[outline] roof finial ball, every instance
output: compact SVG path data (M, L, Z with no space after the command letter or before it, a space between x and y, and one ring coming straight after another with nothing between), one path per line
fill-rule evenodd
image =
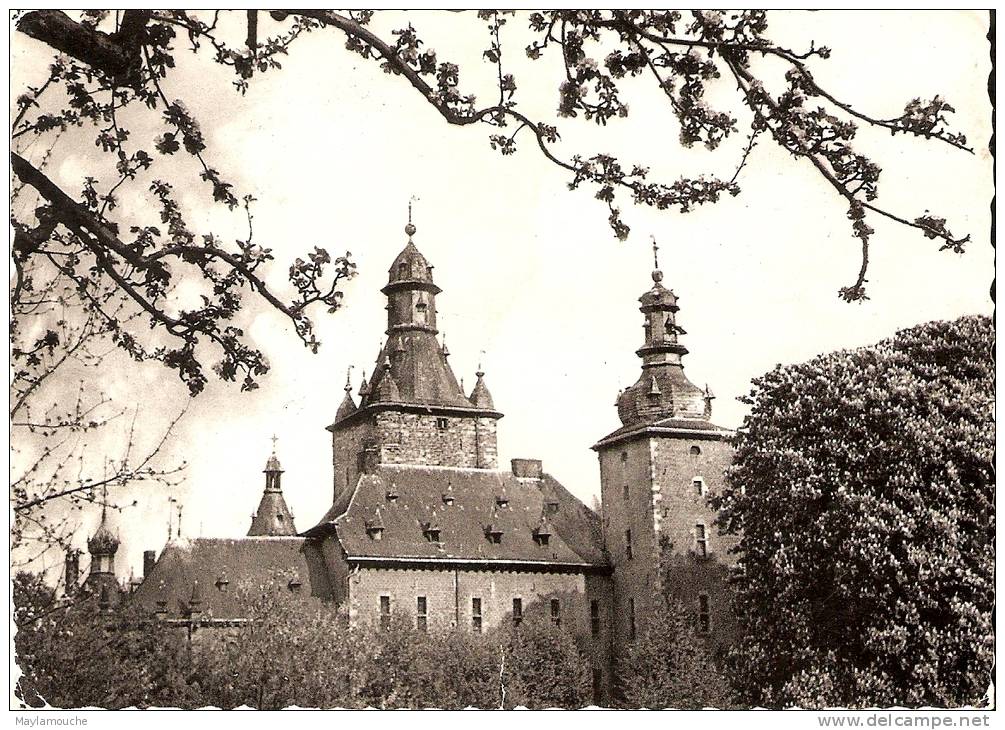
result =
M411 241L411 238L417 230L415 226L412 222L412 201L414 200L414 196L409 200L408 209L408 222L405 228L405 231Z
M654 235L649 236L652 241L654 260L654 269L652 273L652 278L655 284L659 284L662 281L663 275L659 268L658 253L659 248Z

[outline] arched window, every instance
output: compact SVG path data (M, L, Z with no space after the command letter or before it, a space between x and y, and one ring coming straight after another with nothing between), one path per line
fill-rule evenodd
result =
M407 262L401 262L398 267L398 272L399 278L408 278L409 272L409 266Z
M696 445L692 445L690 448L689 453L692 458L696 458L702 454L700 447Z

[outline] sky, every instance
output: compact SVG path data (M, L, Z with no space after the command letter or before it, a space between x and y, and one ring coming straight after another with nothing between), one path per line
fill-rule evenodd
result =
M637 380L643 330L637 299L651 284L651 235L658 240L665 285L679 295L687 377L717 394L712 420L731 429L742 424L750 381L780 363L796 363L836 349L868 345L918 323L993 311L990 206L993 193L986 16L976 12L826 12L773 14L769 36L790 47L804 47L810 38L833 49L831 60L812 62L818 82L876 116L897 116L910 98L943 95L957 108L954 124L978 150L972 156L942 145L863 130L858 146L883 167L880 202L912 218L931 209L974 238L963 256L945 252L916 232L875 219L867 302L847 304L836 293L855 279L860 253L839 200L811 168L762 141L740 179L742 194L684 215L621 205L632 234L627 242L616 241L591 190L568 191L566 174L543 159L528 137L520 137L518 154L504 158L489 148L487 128L447 126L405 81L346 51L335 31L320 31L296 42L280 70L255 79L244 98L232 92L230 75L183 50L166 84L172 97L182 97L206 134L211 162L243 193L255 195L255 240L273 249L277 260L265 270L268 281L282 291L289 262L317 245L335 254L351 252L360 272L345 288L345 306L335 314L313 313L322 349L312 356L278 314L254 305L247 314L248 335L268 356L272 371L251 394L215 381L189 405L165 454L166 462L187 462L183 482L170 494L140 485L130 491L138 503L112 518L124 542L117 565L121 574L140 567L143 550L163 547L172 495L183 507L184 536L244 536L265 484L262 471L276 434L285 495L301 530L310 527L330 507L332 487L331 424L350 365L355 393L364 370L370 374L386 324L382 287L391 262L404 245L408 203L413 199L414 242L435 267L439 323L450 347L452 368L470 389L480 361L502 420L499 425L500 466L517 457L542 459L547 470L587 503L600 490L594 443L620 425L614 404L618 391ZM653 180L705 173L730 177L745 140L742 134L715 152L679 149L676 123L651 84L636 80L623 85L632 113L602 129L581 120L558 120L561 154L608 152L651 166ZM460 63L462 87L491 99L494 68L478 62L488 34L469 14L415 12L378 14L373 27L384 32L410 21L441 57ZM155 365L126 363L96 376L119 403L136 404L146 440L157 439L165 421L186 406L186 391L173 373ZM529 115L556 124L558 59L526 60L525 16L519 14L503 28L504 63L520 85L516 99ZM191 174L177 185L194 227L238 237L244 234L240 217L208 204L204 184ZM75 191L95 158L89 137L60 139L52 176ZM15 34L12 93L40 79L48 58L44 48ZM141 180L123 198L124 216L150 216ZM736 91L724 82L710 91L710 103L730 100ZM159 126L137 118L133 137L160 133ZM94 513L80 527L81 546L98 518Z

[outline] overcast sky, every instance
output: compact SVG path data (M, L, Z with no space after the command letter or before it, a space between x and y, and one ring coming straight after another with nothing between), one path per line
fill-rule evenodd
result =
M480 358L497 408L506 415L499 425L500 465L515 457L542 458L546 469L586 502L600 489L593 443L620 425L613 401L638 375L642 325L637 299L651 284L650 233L658 238L665 284L680 297L687 377L717 394L712 420L731 429L741 424L749 381L777 364L798 362L831 350L870 344L912 324L992 311L993 252L989 243L992 182L986 14L817 12L775 15L769 35L784 45L803 48L811 38L834 49L830 60L812 63L819 82L874 115L896 117L909 99L943 94L959 110L954 123L979 151L974 155L889 134L862 133L860 148L883 166L880 202L912 219L928 209L948 217L953 229L975 239L964 256L944 252L915 232L875 219L868 302L846 305L836 291L854 281L859 252L840 201L819 176L763 140L740 179L742 195L686 215L621 206L633 233L626 243L615 240L591 191L568 192L566 174L546 162L525 137L516 156L503 158L488 145L486 128L449 128L406 82L344 50L344 38L329 30L296 42L282 70L256 79L243 99L230 91L231 77L179 51L179 68L167 81L170 96L183 98L205 129L211 162L243 192L256 195L256 240L276 252L267 278L282 288L289 261L316 245L352 254L360 273L345 289L345 307L336 314L314 313L322 349L311 356L280 317L258 308L248 331L273 366L261 389L249 394L215 382L188 408L168 457L188 460L185 482L176 495L184 505L185 535L242 536L260 497L272 433L278 435L285 494L300 530L311 526L331 504L332 468L329 425L340 401L347 367L353 365L354 393L364 370L370 373L383 335L386 270L406 241L407 203L414 196L415 243L435 267L439 321L449 344L453 368L469 389ZM730 176L744 140L741 136L715 153L679 150L676 125L650 83L625 83L631 115L599 132L584 120L559 120L562 154L609 152L652 166L654 180L708 172ZM411 13L409 19L440 55L462 65L462 86L490 99L493 69L477 61L487 44L485 27L466 14ZM138 402L149 435L184 404L186 391L169 370L132 364L101 376L119 402ZM503 28L504 59L520 86L516 98L532 116L555 120L559 60L527 61L524 17L519 16ZM139 505L115 517L125 542L119 572L140 564L142 549L162 547L167 527L167 494L138 491ZM204 184L179 184L195 227L240 236L239 218L207 205ZM71 136L61 139L53 175L70 190L78 190L94 153L91 133L78 147ZM13 93L40 81L47 55L16 33ZM379 31L403 25L401 13L375 19ZM143 214L141 182L125 201ZM735 90L723 81L711 100L730 99Z

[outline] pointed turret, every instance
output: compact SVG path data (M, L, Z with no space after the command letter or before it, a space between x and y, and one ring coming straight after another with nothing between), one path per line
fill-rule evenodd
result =
M273 451L266 464L265 472L265 489L258 508L252 519L251 527L247 533L249 537L264 536L292 536L296 534L293 516L284 500L281 487L281 477L283 471L275 452L275 445L276 437L273 437Z
M484 381L484 374L480 365L476 375L476 383L469 397L469 399L475 407L488 410L494 410L494 404L490 393Z
M343 419L356 412L357 408L351 394L350 372L347 370L347 376L344 388L345 395L336 413L336 421Z
M389 358L385 357L385 359L380 379L376 384L372 398L373 402L382 403L398 402L401 398L398 388L392 373L392 366Z

